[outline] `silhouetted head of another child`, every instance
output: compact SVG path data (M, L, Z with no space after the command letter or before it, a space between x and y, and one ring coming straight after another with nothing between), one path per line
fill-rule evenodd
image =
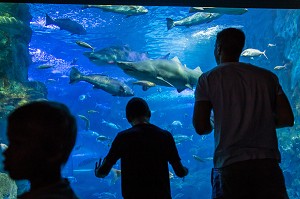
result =
M133 120L143 118L148 118L148 120L151 116L151 112L148 105L146 101L141 98L135 97L134 97L128 101L126 108L126 117L129 123L130 121L130 124Z
M61 167L66 163L73 148L74 147L77 135L77 127L75 118L71 114L68 108L63 104L57 102L45 101L37 101L25 105L18 108L11 113L8 118L7 131L7 135L9 143L8 147L4 153L5 158L4 167L9 173L10 177L14 179L28 179L37 178L41 173L50 172L60 172Z

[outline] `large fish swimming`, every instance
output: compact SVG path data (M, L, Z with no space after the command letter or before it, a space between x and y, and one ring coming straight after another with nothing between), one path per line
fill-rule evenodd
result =
M200 12L217 13L222 14L237 15L241 15L247 12L248 10L245 8L233 8L217 7L191 7L189 11L191 13L196 12Z
M139 80L144 80L152 82L158 85L176 88L178 92L180 92L187 88L193 89L193 88L197 83L198 79L202 73L200 67L195 68L194 70L190 69L185 66L183 66L177 57L170 60L164 59L148 60L137 62L117 62L118 67L120 67L126 74L135 78Z
M203 24L204 23L208 23L222 16L222 14L216 13L212 13L198 12L190 16L177 21L174 21L174 20L170 18L166 18L167 22L167 26L168 30L169 30L176 26L182 26L189 27L195 25Z
M98 74L83 75L74 67L71 68L70 77L70 84L75 83L80 81L84 81L89 83L93 85L95 89L101 89L113 95L114 96L119 96L126 97L133 96L134 94L133 90L123 82L117 80L104 75Z
M266 58L267 60L268 58L265 53L266 51L265 49L263 52L257 49L249 48L247 49L245 49L241 54L241 56L248 57L252 57L264 55Z
M99 50L94 52L85 52L84 55L92 62L97 65L102 66L114 64L116 64L116 61L140 61L149 59L146 53L141 53L134 51L132 51L129 47L125 46L111 46Z
M53 19L46 14L46 26L52 24L58 26L61 30L65 30L68 31L73 34L77 34L81 35L86 34L86 31L83 26L75 21L70 20L72 19L67 18Z
M86 5L82 6L83 9L88 8L96 8L101 9L106 12L110 12L122 14L127 16L127 17L136 15L140 15L148 13L148 11L145 7L141 6L129 5Z

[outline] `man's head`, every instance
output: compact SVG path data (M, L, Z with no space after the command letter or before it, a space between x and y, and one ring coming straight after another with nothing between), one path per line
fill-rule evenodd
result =
M130 99L126 107L126 117L129 123L131 123L135 120L149 119L151 116L151 112L146 101L141 98L135 97L131 99Z
M9 143L8 147L4 153L5 159L4 163L5 168L13 179L30 179L40 175L36 172L41 172L42 168L46 173L53 168L57 169L66 163L75 143L77 135L77 127L75 118L71 114L68 108L63 104L55 102L45 101L39 101L37 102L32 102L18 108L11 113L8 118L7 133Z
M238 61L243 48L245 43L245 35L243 31L239 29L233 28L226 28L228 29L224 29L217 34L217 35L214 52L217 64L220 64L220 60L226 58L226 61L231 62Z

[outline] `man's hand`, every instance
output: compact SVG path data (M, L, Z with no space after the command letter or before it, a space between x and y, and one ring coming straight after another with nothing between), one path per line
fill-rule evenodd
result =
M95 176L99 176L97 174L100 167L101 166L102 158L100 158L99 160L99 164L97 161L95 164L95 168L94 173L95 171Z

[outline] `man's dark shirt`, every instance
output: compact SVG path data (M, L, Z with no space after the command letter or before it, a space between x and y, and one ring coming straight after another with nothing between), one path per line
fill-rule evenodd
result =
M98 172L99 173L104 173L108 172L116 162L117 160L121 158L121 166L122 194L125 199L140 198L163 199L171 199L168 163L169 161L171 165L176 162L180 162L180 159L173 137L170 132L163 130L156 126L151 124L138 124L127 130L120 132L113 141L111 148L102 165Z

